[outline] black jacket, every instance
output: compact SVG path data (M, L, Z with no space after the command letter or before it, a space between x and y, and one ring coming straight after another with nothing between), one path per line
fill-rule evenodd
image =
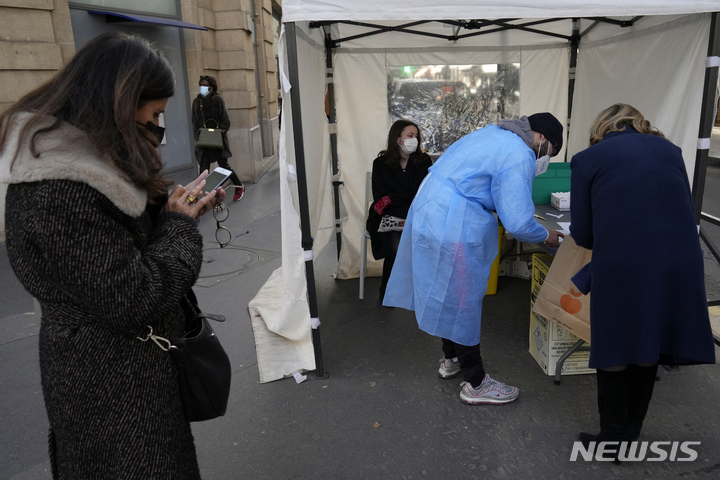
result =
M211 155L215 157L228 158L232 156L226 134L231 124L228 113L223 100L219 94L212 92L205 97L199 94L194 100L192 106L192 124L195 140L198 139L200 128L218 128L224 131L222 135L224 147L222 150L218 149L205 149L197 147L195 149L196 160L199 162L203 155ZM213 162L218 161L214 158Z
M413 159L409 160L405 171L398 167L391 167L386 164L387 158L385 154L379 156L373 161L372 178L373 201L370 207L366 225L366 229L370 233L373 255L377 259L385 258L390 252L386 250L387 244L387 236L383 233L378 233L381 217L374 209L376 203L386 195L390 197L392 203L384 210L384 215L389 215L401 218L407 218L409 208L423 180L432 164L430 157L422 152L422 159L419 165L415 165Z

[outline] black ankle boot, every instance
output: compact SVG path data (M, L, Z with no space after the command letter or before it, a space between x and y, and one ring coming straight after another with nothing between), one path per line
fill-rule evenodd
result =
M591 442L596 442L596 447L600 442L611 441L622 442L628 440L629 423L628 414L628 406L630 394L630 389L628 383L628 369L616 372L612 372L598 369L596 373L598 393L598 409L600 417L600 432L595 435L584 432L580 433L578 438L587 449ZM615 458L616 462L620 447L619 443Z
M628 401L628 411L629 429L628 440L633 441L638 440L644 420L646 416L649 404L651 400L657 375L657 365L646 367L635 365L628 365L628 383L630 387L630 395Z

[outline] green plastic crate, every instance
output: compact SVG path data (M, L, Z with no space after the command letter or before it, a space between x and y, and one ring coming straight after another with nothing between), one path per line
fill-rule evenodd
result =
M569 162L557 162L555 163L550 163L546 172L534 178L532 185L532 195L533 203L537 205L551 204L551 194L558 192L570 192L571 171Z

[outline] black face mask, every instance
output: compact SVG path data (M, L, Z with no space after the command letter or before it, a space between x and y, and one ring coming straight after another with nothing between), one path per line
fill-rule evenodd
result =
M161 143L165 133L165 128L157 125L150 121L143 125L139 122L135 122L143 126L149 131L150 131L157 140L159 145Z

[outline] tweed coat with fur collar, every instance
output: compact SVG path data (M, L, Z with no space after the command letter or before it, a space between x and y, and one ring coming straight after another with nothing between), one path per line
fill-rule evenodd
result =
M152 342L141 342L136 338L151 326L156 334L170 339L182 333L184 321L179 302L198 277L202 259L202 240L194 220L184 215L147 208L146 193L126 180L114 165L101 158L84 133L67 124L37 138L38 159L30 153L27 143L22 146L11 170L10 164L16 149L18 127L26 121L27 114L16 115L10 137L0 155L0 181L9 184L6 199L6 230L8 255L17 277L43 308L39 340L42 387L50 426L50 455L54 478L192 479L200 478L191 431L184 417L175 368L168 354ZM61 284L71 297L59 290L46 276Z

